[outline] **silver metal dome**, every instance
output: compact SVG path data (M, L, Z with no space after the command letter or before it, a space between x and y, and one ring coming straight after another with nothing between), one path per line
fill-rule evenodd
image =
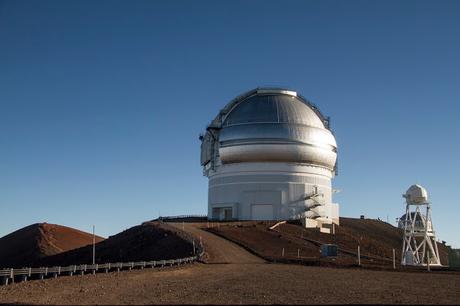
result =
M323 122L316 113L295 95L282 94L271 92L269 93L253 95L237 104L231 109L229 114L225 116L223 126L225 127L245 124L264 123L262 124L274 123L301 124L324 129L325 127Z
M415 184L415 185L410 186L406 192L403 196L408 204L424 204L428 202L428 193L426 189L420 185L419 184Z
M212 122L203 140L202 153L202 165L206 164L213 159L213 152L218 153L218 157L223 164L246 162L281 162L304 163L323 167L333 170L336 164L337 154L335 138L329 129L329 122L314 105L292 91L281 89L258 88L238 97L229 103Z

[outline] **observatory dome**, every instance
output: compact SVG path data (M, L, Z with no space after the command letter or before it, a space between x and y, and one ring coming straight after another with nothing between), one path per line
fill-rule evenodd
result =
M306 226L323 228L323 224L339 224L339 205L332 202L332 189L331 180L336 174L337 150L336 140L329 127L329 120L323 116L316 106L295 92L290 90L273 88L256 88L237 97L225 105L208 126L205 133L200 136L201 144L201 164L203 168L203 174L209 178L208 207L208 218L218 220L275 220L302 219Z
M405 199L406 197L406 202L410 204L420 204L427 203L428 201L428 194L426 189L420 185L416 184L409 187L409 188L403 196Z
M227 112L222 118L222 127L220 133L220 157L223 163L252 162L284 162L307 163L325 167L332 170L335 166L337 156L336 151L337 146L334 136L328 128L328 122L314 105L292 91L280 90L265 90L256 91L229 104Z

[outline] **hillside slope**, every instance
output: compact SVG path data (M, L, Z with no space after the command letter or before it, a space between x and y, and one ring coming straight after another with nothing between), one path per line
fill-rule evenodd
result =
M121 262L183 258L193 255L193 246L179 230L160 222L146 222L140 225L135 226L124 231L96 244L96 263ZM92 245L87 246L44 258L39 263L44 266L82 264L90 264L92 261Z
M255 253L269 260L280 261L290 260L308 262L316 265L321 256L320 249L321 244L330 243L337 244L339 251L338 257L332 261L337 265L351 265L356 264L357 248L359 244L363 264L371 266L392 266L392 251L395 249L396 261L400 262L402 243L402 230L380 220L348 218L341 217L340 226L336 226L336 235L320 233L318 229L306 229L299 225L289 223L280 225L273 230L268 228L276 222L257 222L253 221L222 224L218 226L211 224L212 228L208 230L235 242L245 247ZM442 264L448 264L448 248L438 242L439 251ZM321 259L323 263L328 261Z
M60 253L91 244L93 239L92 234L68 227L54 224L42 223L36 223L20 229L1 238L0 239L0 268L32 266L37 264L42 258ZM102 237L96 236L96 242L103 241Z

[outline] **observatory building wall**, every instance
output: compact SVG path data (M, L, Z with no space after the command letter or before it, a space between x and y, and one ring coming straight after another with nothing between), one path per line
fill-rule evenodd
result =
M212 176L209 181L208 215L215 219L223 217L218 214L220 209L227 207L232 209L232 218L240 220L283 220L292 218L292 216L300 214L305 196L316 191L323 193L325 202L331 203L331 178L321 173L323 169L289 164L269 165L253 163L252 164L224 166L224 173Z

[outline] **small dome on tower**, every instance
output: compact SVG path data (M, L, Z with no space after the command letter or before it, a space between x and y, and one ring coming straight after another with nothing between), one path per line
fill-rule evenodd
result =
M426 189L420 185L416 184L409 187L409 188L403 196L408 204L420 204L427 203L428 201L428 194Z

